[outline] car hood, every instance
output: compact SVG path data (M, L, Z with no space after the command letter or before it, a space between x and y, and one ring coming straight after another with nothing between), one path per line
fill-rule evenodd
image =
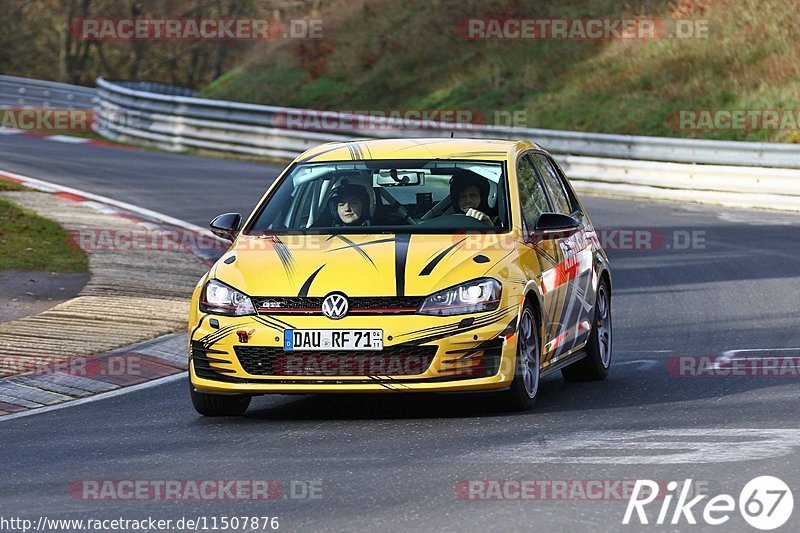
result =
M511 234L434 235L382 234L359 235L351 234L332 235L298 235L240 236L229 251L216 264L212 276L252 296L300 296L321 297L338 290L349 296L424 296L453 285L476 278L495 275L505 263L514 257L515 240Z

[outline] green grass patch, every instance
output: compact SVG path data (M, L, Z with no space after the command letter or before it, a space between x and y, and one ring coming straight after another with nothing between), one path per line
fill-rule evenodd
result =
M203 91L204 96L268 104L336 110L478 110L491 119L497 111L525 110L529 127L614 133L785 142L799 142L800 130L679 130L671 118L679 110L797 110L800 89L800 27L797 23L797 0L684 0L672 2L645 0L539 0L530 3L513 0L410 0L403 2L376 0L364 3L335 3L330 12L323 12L326 39L283 43L231 71ZM665 20L708 20L708 33L704 38L594 41L564 40L469 41L460 38L454 28L459 19L473 17L556 18L659 18Z
M6 179L0 179L0 191L22 191L29 190L20 184Z
M69 233L55 222L42 217L31 211L20 207L5 199L0 198L0 270L18 270L64 272L88 272L88 258L73 240ZM0 180L0 187L4 186L7 180Z

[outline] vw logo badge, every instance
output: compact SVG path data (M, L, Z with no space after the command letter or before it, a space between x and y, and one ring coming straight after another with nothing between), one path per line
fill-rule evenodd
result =
M336 320L343 318L347 313L349 307L347 299L343 294L337 293L332 293L325 297L322 304L322 311L325 316L331 319Z

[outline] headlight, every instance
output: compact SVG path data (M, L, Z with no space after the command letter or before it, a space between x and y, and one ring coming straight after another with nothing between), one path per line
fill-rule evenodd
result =
M497 280L490 278L481 278L460 285L443 290L428 297L420 306L417 312L421 314L444 316L490 311L497 309L500 303L501 291L501 285Z
M255 309L252 302L248 296L237 290L216 280L211 280L206 285L203 292L200 304L200 310L208 313L232 316L250 315L255 314Z

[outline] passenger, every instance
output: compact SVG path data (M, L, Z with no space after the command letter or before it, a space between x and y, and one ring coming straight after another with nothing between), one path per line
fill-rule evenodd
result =
M364 186L346 183L337 186L332 193L330 199L329 204L334 223L334 226L365 226L369 224L371 208L369 195Z

